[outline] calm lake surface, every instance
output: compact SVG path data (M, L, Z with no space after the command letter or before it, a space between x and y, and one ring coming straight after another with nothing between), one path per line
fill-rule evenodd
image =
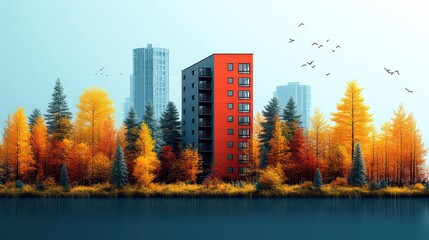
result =
M405 239L409 240L420 239L429 239L429 199L273 199L189 199L167 198L153 199L4 199L0 199L0 239L257 239L261 240L276 239L357 239L361 240L374 239Z

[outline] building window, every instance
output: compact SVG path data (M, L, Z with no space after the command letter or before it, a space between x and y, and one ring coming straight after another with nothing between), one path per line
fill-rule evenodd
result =
M186 79L186 75L183 75L183 80L185 80Z
M183 125L186 125L186 121L184 119L183 121Z
M249 163L249 155L247 154L241 154L237 157L239 157L238 160L238 162L243 164L248 163Z
M239 64L239 68L238 72L241 73L250 73L250 64L248 63L241 63Z
M230 77L228 79L228 84L233 84L233 79L234 78Z
M229 147L227 148L232 148L233 146L233 142L232 141L228 141L227 146Z
M233 109L233 103L228 103L227 106L228 109Z
M233 160L233 154L228 154L227 156L227 160Z
M228 116L227 118L228 122L233 122L233 116Z
M228 63L227 69L229 70L227 71L233 71L233 63Z
M192 75L195 75L195 70L192 70Z
M195 83L192 83L192 88L195 88Z
M192 112L195 112L195 107L192 107Z
M233 167L228 167L227 169L228 173L233 173Z
M238 150L240 151L249 150L249 142L239 142L238 145Z
M242 87L249 87L250 85L250 78L238 78L239 81L238 85Z
M248 175L246 174L250 173L250 168L246 167L240 167L239 169L238 167L238 172L240 176L244 175Z
M250 138L250 129L239 129L238 136L240 138Z
M228 90L227 93L227 95L231 97L232 95L233 97L233 90Z
M193 123L195 123L195 119L193 117L192 122Z
M248 90L244 90L246 91L239 91L239 95L238 98L241 99L250 99L250 91Z
M183 91L186 91L186 87L183 87Z
M183 110L183 114L186 114L186 110L184 108Z
M248 103L239 103L239 112L250 112L250 104Z
M192 135L195 135L195 130L192 130Z
M239 116L238 119L238 124L241 125L245 126L246 125L250 125L250 117L248 116Z
M233 135L233 129L228 129L227 132L228 135Z
M195 100L195 95L192 95L192 100Z
M183 131L183 135L185 138L186 134L186 131Z
M183 98L183 103L185 103L186 102L186 98Z

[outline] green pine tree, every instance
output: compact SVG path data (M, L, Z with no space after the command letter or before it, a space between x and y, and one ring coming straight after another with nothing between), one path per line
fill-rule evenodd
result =
M161 117L160 122L163 140L164 144L173 148L175 152L179 152L181 148L181 142L182 138L181 133L181 123L179 117L179 113L174 103L173 102L169 102L166 108Z
M259 165L259 168L262 169L266 168L267 166L267 153L268 155L267 147L263 146L262 145L261 150Z
M264 108L262 111L262 114L265 120L261 123L262 131L263 132L259 135L259 139L261 139L261 146L265 147L268 152L269 150L269 142L272 137L272 133L274 128L276 119L279 115L280 109L278 99L274 97L269 102Z
M150 101L145 107L145 113L144 111L143 121L147 124L150 129L152 134L152 138L155 139L155 150L158 154L159 153L163 144L162 136L158 122L156 118L155 117L155 112L153 104Z
M124 121L126 132L125 134L126 138L125 154L127 161L131 161L135 159L137 156L138 152L136 144L138 137L140 129L140 125L137 118L137 114L132 106L127 117Z
M125 157L119 142L118 141L117 146L116 153L114 159L114 161L111 168L111 173L110 182L111 184L117 186L115 187L122 188L128 181L128 175L127 166L125 162Z
M33 126L34 126L37 119L37 118L41 116L41 113L39 109L35 108L35 110L34 108L31 114L28 118L30 130L31 131Z
M317 168L316 171L315 177L313 181L313 185L316 189L320 190L323 184L321 173L319 168Z
M366 180L364 162L362 156L361 148L359 143L356 144L356 149L353 160L352 167L350 171L348 179L349 185L354 186L358 186L360 187L365 185L366 184Z
M61 167L60 182L61 187L65 190L69 189L70 187L70 182L66 165L63 163Z
M59 79L57 79L52 96L52 100L49 104L47 112L49 112L45 116L48 129L48 132L55 138L53 139L62 140L69 137L72 131L72 122L71 124L72 115L69 109L68 105L66 101L66 96L64 93L64 89Z
M301 115L298 115L297 112L295 103L292 97L288 100L288 102L284 109L283 110L282 116L282 120L284 120L288 126L289 130L290 130L291 136L289 136L289 138L293 137L293 135L295 131L299 126L300 128L302 123L301 120Z

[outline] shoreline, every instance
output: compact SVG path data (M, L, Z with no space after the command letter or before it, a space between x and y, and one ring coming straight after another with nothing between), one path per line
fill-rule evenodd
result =
M307 186L297 185L284 185L272 190L257 190L254 186L249 184L243 187L239 187L229 184L221 184L216 187L207 187L202 185L188 184L154 185L148 188L140 188L129 186L119 189L106 185L99 184L92 186L77 186L65 191L60 187L56 186L43 190L37 190L35 186L26 186L21 189L10 187L0 186L0 198L256 198L349 198L429 198L429 189L414 189L407 187L388 187L384 189L375 190L371 190L367 188L351 187L346 186L340 187L323 186L321 191Z

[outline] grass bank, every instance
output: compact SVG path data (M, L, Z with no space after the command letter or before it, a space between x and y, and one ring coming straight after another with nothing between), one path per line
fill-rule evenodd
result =
M269 190L257 190L254 185L250 184L232 185L234 184L223 183L212 186L179 183L177 184L155 184L147 188L140 188L133 186L126 186L122 189L118 189L106 184L99 184L91 186L75 186L64 192L60 186L53 186L49 187L44 190L38 190L34 185L26 185L21 189L6 185L0 185L0 197L20 198L21 197L52 198L62 197L67 198L109 198L126 197L130 198L137 197L211 197L244 197L248 198L289 197L299 197L310 198L314 197L333 198L398 197L429 197L429 190L427 189L408 187L388 187L384 189L376 190L371 190L368 188L351 187L347 186L335 187L328 185L323 186L321 190L315 189L307 184L297 185L283 185L277 188Z

